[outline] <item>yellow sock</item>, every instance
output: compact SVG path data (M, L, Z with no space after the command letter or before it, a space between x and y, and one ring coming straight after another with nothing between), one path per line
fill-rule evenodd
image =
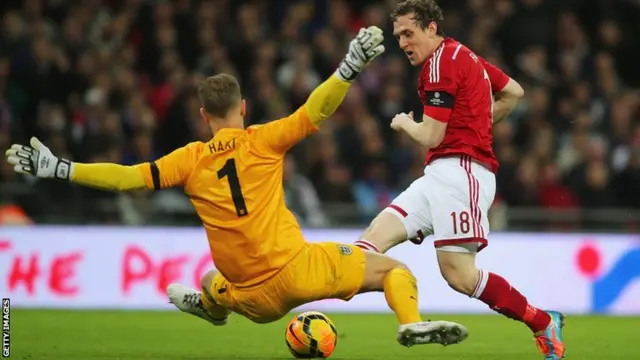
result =
M224 307L216 303L215 301L207 291L203 291L201 294L201 299L204 307L207 312L212 318L217 319L224 319L229 315L230 311Z
M389 306L395 313L400 324L405 324L418 322L422 322L418 307L418 294L416 280L410 271L403 269L393 269L387 273L384 279L384 292L386 300Z

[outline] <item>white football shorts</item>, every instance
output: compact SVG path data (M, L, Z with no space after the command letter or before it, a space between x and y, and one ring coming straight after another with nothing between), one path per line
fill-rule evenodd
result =
M495 174L484 166L475 162L467 155L456 155L449 157L436 159L425 167L424 175L415 181L383 210L394 214L401 220L407 232L409 239L416 243L421 243L428 235L434 235L434 245L438 250L456 252L478 252L488 245L487 238L490 228L487 214L495 196L496 186Z

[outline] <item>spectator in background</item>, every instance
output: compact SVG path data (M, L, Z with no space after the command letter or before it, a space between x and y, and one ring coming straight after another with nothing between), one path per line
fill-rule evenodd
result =
M7 226L22 226L33 225L33 222L28 216L23 209L16 205L0 205L0 225Z
M380 154L372 154L364 159L363 174L363 178L355 182L353 189L355 200L363 219L370 221L394 199L398 194L388 183L389 176L387 163L385 158Z
M636 145L630 150L629 159L627 165L617 176L615 180L615 187L618 197L622 199L621 205L627 208L637 208L640 203L640 132L637 132L636 139Z
M331 135L325 132L317 135L311 141L310 148L315 149L309 153L307 159L311 179L318 191L320 198L331 202L348 203L353 201L353 197L351 189L351 183L353 179L352 171L339 158L337 146ZM325 128L331 128L330 125Z
M579 201L569 187L563 184L557 165L551 162L546 164L542 167L541 181L539 200L540 205L548 209L575 209L579 205Z
M295 215L302 226L323 227L328 225L327 219L320 207L320 203L315 189L310 181L304 176L297 172L295 161L292 155L287 155L284 160L283 180L285 199L287 206Z

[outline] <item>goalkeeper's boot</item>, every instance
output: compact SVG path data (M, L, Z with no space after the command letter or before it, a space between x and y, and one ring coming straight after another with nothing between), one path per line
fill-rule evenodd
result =
M535 334L535 341L538 348L545 356L544 360L557 360L565 358L565 349L562 336L562 332L564 325L564 316L562 313L555 311L547 311L551 318L550 322L546 329Z
M468 330L463 325L447 321L429 321L423 322L399 325L397 341L402 345L408 347L421 344L440 344L444 346L460 343L468 337Z
M218 305L214 306L214 308L207 310L202 300L202 296L208 296L196 290L178 283L172 283L167 288L167 294L172 304L182 311L199 317L217 326L221 326L227 323L229 312L228 310Z

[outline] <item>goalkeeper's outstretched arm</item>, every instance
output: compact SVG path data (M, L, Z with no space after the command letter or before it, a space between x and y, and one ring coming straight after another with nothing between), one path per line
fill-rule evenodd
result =
M347 93L351 83L340 78L334 74L315 89L309 96L304 106L310 121L317 127L318 127L337 110Z
M28 174L41 178L50 178L69 181L85 186L110 191L125 191L143 189L158 189L183 185L189 175L197 153L203 143L195 142L179 149L155 161L129 166L110 163L97 163L91 164L75 163L65 159L60 159L53 155L49 149L36 138L31 138L30 146L20 145L14 145L6 151L7 161L14 166L14 170L19 173Z
M80 185L111 191L124 191L142 189L148 188L143 173L148 164L141 164L132 166L128 166L110 163L97 163L93 164L73 163L69 180Z
M348 90L351 83L365 67L369 65L374 59L383 53L386 50L382 44L383 38L382 30L374 26L364 29L360 29L359 34L349 43L349 50L345 57L333 75L313 91L305 104L305 108L308 116L311 121L315 126L319 126L323 121L333 114L342 102Z

